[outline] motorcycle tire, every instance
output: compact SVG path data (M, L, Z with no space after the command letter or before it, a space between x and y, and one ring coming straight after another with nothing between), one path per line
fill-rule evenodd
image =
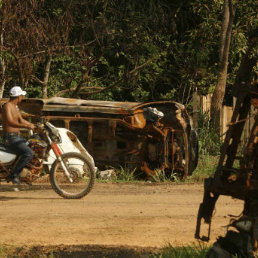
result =
M93 166L86 157L79 153L74 152L70 152L61 155L61 159L65 164L74 182L70 182L66 176L60 161L56 160L52 166L50 172L50 180L52 187L56 193L64 198L69 199L79 199L87 195L91 190L94 184L95 180L95 170ZM87 170L87 176L86 173L86 168Z

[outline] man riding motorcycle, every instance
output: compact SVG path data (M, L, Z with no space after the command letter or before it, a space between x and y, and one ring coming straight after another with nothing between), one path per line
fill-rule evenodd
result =
M33 152L28 146L25 139L20 135L20 128L25 128L29 129L34 130L34 125L28 121L22 118L21 114L17 106L21 102L23 98L26 94L26 91L24 91L18 86L13 86L10 91L10 98L8 102L3 105L2 112L2 119L3 125L4 135L3 139L5 147L12 151L14 153L18 155L19 157L18 161L10 174L7 179L8 182L12 181L13 184L20 184L19 174L26 165L33 157Z

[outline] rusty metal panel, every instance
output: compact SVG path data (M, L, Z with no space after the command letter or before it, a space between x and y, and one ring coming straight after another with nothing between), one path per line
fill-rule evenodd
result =
M54 97L49 99L44 100L44 104L49 105L53 104L56 105L60 105L79 106L87 106L104 107L117 108L119 109L130 110L137 106L141 104L140 102L124 102L110 101L90 100L85 100L68 98Z
M47 100L44 100L44 106L43 111L55 111L55 110L67 112L84 112L88 113L92 112L96 112L112 114L123 114L132 113L133 108L140 104L141 103L133 102L115 102L107 101L85 100L80 100L68 98L64 98L56 97L55 98L51 98Z

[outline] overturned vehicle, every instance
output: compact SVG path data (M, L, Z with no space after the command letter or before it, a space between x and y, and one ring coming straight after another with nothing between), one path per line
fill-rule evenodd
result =
M191 118L187 113L185 107L179 103L166 101L145 103L131 102L121 102L82 100L55 97L48 99L24 99L20 107L26 113L43 116L53 124L58 127L63 127L70 130L76 134L84 146L94 158L97 167L101 169L111 167L126 166L130 168L137 168L138 171L144 171L147 176L153 176L159 171L163 171L169 176L175 172L180 178L184 178L192 174L197 165L198 159L198 142L196 133L192 125Z

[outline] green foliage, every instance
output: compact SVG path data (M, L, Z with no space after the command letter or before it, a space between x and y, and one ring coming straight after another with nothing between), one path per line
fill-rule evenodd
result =
M121 166L119 170L116 171L117 175L117 180L122 181L128 182L130 181L134 181L135 179L135 174L136 168L132 169L127 166L123 167Z
M219 155L220 151L221 143L221 136L218 134L219 128L212 128L210 123L210 119L208 113L201 114L203 113L199 112L198 130L199 144L199 152L200 156L205 156L210 155L214 156Z
M108 100L137 101L172 100L188 104L192 93L197 88L198 92L205 94L213 91L217 81L218 50L221 27L223 0L215 1L204 0L196 1L167 1L163 0L153 1L136 0L130 1L101 0L79 1L45 0L38 2L39 8L31 9L29 15L34 14L38 20L26 19L27 40L22 25L19 32L8 28L8 24L19 24L24 22L24 17L13 15L10 10L5 12L0 10L0 28L7 26L4 31L2 56L4 57L7 69L4 75L0 73L0 77L7 78L6 87L21 83L19 74L24 76L23 84L26 85L29 97L42 97L42 86L35 78L43 79L44 75L44 68L45 55L51 53L53 59L51 65L48 86L48 93L49 97L61 92L61 96ZM236 9L236 17L234 22L230 52L228 81L229 85L233 83L242 58L247 48L249 37L257 26L256 3L252 0L234 2ZM37 21L41 23L42 32L39 37L33 37L33 30L38 27ZM19 63L12 53L18 53ZM10 0L15 7L16 1ZM257 69L253 76L257 76Z
M52 251L48 254L45 254L44 250L38 250L36 251L32 249L34 248L28 249L27 249L23 247L18 247L7 245L0 245L0 257L3 258L9 258L28 257L47 258L52 258L56 257L54 251ZM58 256L59 258L59 255Z
M150 257L161 258L205 258L209 248L208 246L202 244L191 246L173 247L173 246L169 244L167 247L163 248L162 252L158 254L152 256Z
M191 183L199 183L203 182L204 179L214 175L218 163L219 157L219 156L202 155L199 159L197 168L195 170L191 176L186 178L186 181L184 182Z
M0 246L0 257L6 257L7 254L6 253L7 250L6 249L4 246Z
M152 180L155 182L180 182L180 177L176 174L178 173L169 173L169 175L163 170L155 170L156 174L152 176Z

